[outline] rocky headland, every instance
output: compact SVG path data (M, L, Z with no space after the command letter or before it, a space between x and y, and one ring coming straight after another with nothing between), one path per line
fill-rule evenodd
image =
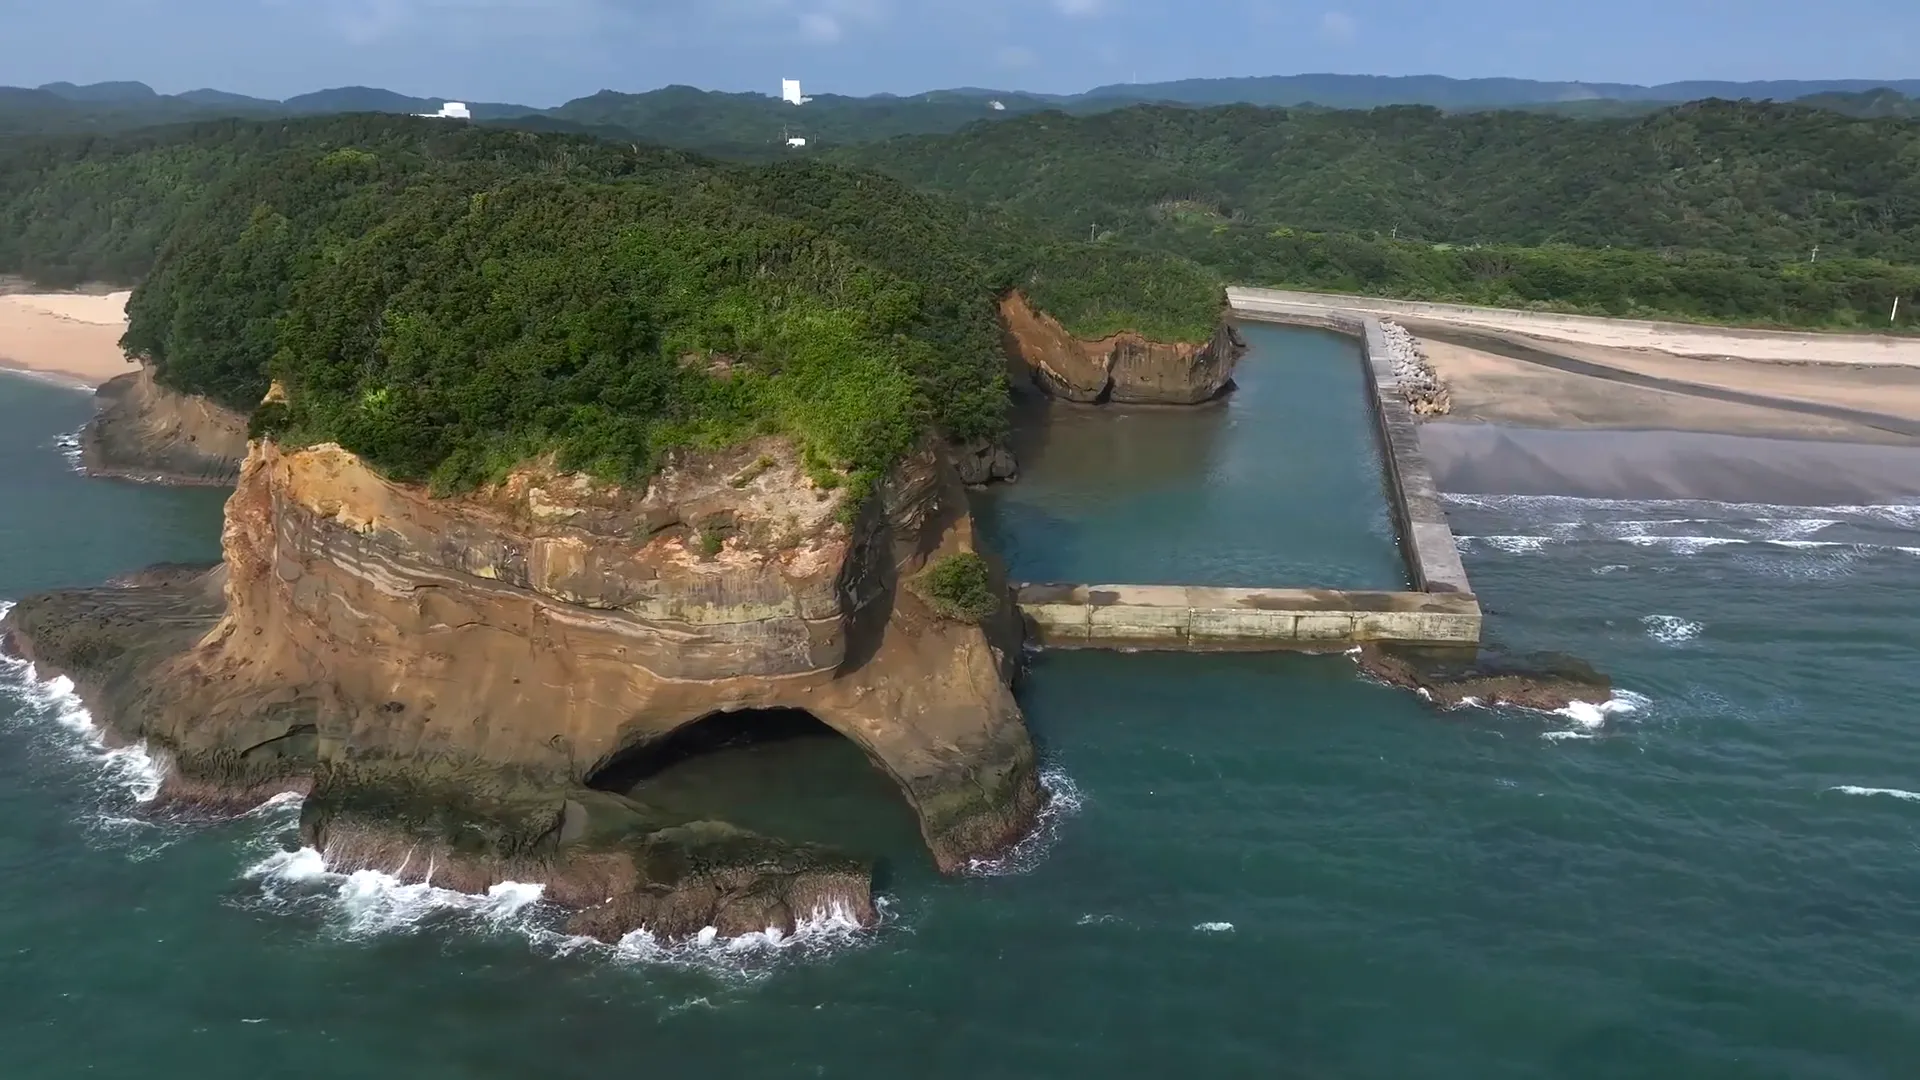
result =
M82 463L90 474L165 483L219 485L234 484L247 451L247 417L202 397L178 392L156 382L152 368L143 366L139 370L114 377L96 390L97 410L81 436Z
M1025 372L1035 386L1052 398L1077 403L1192 405L1209 401L1231 389L1233 370L1247 346L1224 317L1208 340L1201 342L1157 342L1130 331L1095 340L1077 338L1050 315L1033 307L1024 295L1015 290L1002 297L999 304L1005 349L1016 370Z
M789 442L767 436L725 452L679 454L645 486L621 487L532 465L481 491L445 499L383 478L341 447L251 443L227 509L219 567L159 567L101 587L60 591L22 600L3 626L8 649L74 681L99 722L121 739L143 739L169 762L161 805L219 812L245 809L281 791L304 792L301 833L336 869L371 868L470 892L507 880L544 883L548 899L575 909L574 930L611 939L640 926L661 934L783 928L820 911L872 921L870 866L844 853L672 815L595 782L612 768L684 726L723 711L800 708L859 745L910 802L936 865L951 873L1002 850L1026 833L1043 801L1033 747L1010 689L1020 626L999 580L1000 609L977 622L940 617L902 583L938 558L975 549L963 486L950 460L930 442L890 470L856 514L843 510L844 492L818 489Z

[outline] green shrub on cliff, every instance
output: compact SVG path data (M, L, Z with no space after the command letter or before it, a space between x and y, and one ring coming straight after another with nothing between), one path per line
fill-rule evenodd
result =
M961 552L938 557L914 579L915 591L942 617L960 621L977 622L990 616L1000 608L1000 598L995 594L987 562L974 552Z

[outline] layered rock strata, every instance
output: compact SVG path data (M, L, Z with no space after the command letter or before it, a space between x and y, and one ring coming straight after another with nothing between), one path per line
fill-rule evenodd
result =
M1232 388L1232 373L1246 346L1229 322L1222 321L1206 342L1156 342L1130 331L1091 341L1077 338L1056 320L1033 306L1016 290L1003 297L1000 304L1004 343L1011 361L1027 373L1038 388L1054 398L1081 403L1193 405L1210 400Z
M73 678L99 720L126 738L144 738L171 761L161 800L227 810L284 790L306 791L301 831L338 868L370 867L469 891L507 880L546 882L548 898L579 909L575 928L610 938L642 925L661 934L777 928L825 908L870 921L869 869L858 859L708 821L686 821L592 784L601 770L715 711L802 708L855 743L901 787L939 868L954 872L1023 836L1042 801L1033 748L1008 685L1019 648L1011 604L981 625L939 619L899 583L933 557L974 547L963 487L946 457L929 447L896 467L848 524L838 494L815 489L787 443L765 438L725 453L682 457L641 492L530 467L475 495L443 500L383 479L337 445L293 450L253 443L226 512L223 565L213 569L162 568L115 585L23 600L7 619L11 649Z
M234 483L247 450L247 417L202 398L173 391L157 383L149 367L111 379L96 391L97 411L81 436L82 463L90 474L168 483L226 485Z

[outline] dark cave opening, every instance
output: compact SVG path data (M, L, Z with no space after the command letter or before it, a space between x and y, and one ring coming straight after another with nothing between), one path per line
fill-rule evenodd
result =
M625 796L691 820L719 820L780 839L828 845L865 858L890 859L921 848L917 817L891 776L868 757L863 748L803 709L777 708L714 712L669 733L616 754L586 777L587 786Z

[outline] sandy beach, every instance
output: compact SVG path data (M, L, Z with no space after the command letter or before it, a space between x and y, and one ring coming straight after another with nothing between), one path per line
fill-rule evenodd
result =
M135 369L120 350L119 340L126 328L125 308L129 293L124 291L103 294L0 292L0 368L17 370L92 387Z
M1262 303L1367 312L1406 322L1415 320L1438 325L1521 334L1538 339L1616 349L1649 350L1679 356L1706 359L1738 359L1786 364L1889 365L1920 368L1920 337L1802 331L1755 330L1657 321L1607 318L1280 290L1229 288L1233 305L1256 310Z

